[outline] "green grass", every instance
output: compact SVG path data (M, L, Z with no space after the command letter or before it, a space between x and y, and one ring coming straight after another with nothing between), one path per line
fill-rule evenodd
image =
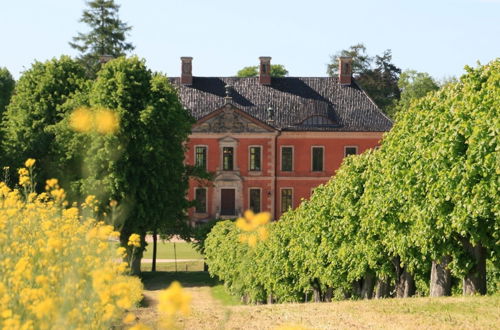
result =
M220 301L223 305L228 306L242 305L239 299L229 293L223 284L217 284L219 285L212 286L211 289L211 293L214 298Z
M150 272L143 271L141 275L142 280L146 290L157 290L166 288L171 282L175 281L179 281L183 287L193 287L206 286L211 287L220 284L217 279L211 278L208 272L204 272L200 271L196 272L168 272L164 271Z
M203 271L203 261L202 260L198 261L177 262L177 272L199 272ZM157 271L168 272L176 272L176 266L174 262L164 263L158 263L157 261L156 268ZM142 271L151 271L151 263L146 263L142 262L141 267Z
M174 243L175 247L177 259L203 259L203 256L198 253L192 246L190 243L182 242L175 242L177 243L169 242L165 242L159 241L157 248L157 259L174 259ZM153 242L149 242L144 253L143 258L152 259Z

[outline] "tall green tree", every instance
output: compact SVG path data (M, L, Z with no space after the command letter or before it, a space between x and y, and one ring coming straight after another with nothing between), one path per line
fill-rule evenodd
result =
M76 61L66 56L62 56L58 59L54 59L44 62L35 62L32 67L23 73L15 87L13 96L4 115L2 148L6 155L6 164L15 169L21 166L27 158L34 158L38 160L38 180L41 184L46 179L55 175L54 168L58 167L59 159L53 155L58 151L53 144L55 136L51 129L67 115L68 109L65 104L85 86L85 72L81 65Z
M386 113L390 113L392 108L400 97L400 91L398 86L398 82L401 69L392 63L392 55L391 50L385 50L382 54L372 57L367 54L365 46L362 43L351 46L348 50L342 50L331 56L331 63L327 65L327 74L335 77L338 73L338 58L342 56L348 56L353 58L352 67L354 76L359 84L382 110Z
M72 47L80 52L79 58L84 64L91 75L95 74L100 67L100 56L110 56L114 58L126 55L130 51L134 49L132 43L126 41L126 37L132 27L121 21L118 15L119 5L115 4L114 0L93 0L86 2L88 9L84 10L82 17L79 21L89 25L90 31L86 33L79 32L77 36L73 38L73 42L68 43Z
M392 108L389 114L392 118L395 118L397 112L407 109L413 101L420 99L430 92L435 91L439 89L439 85L428 73L422 72L418 72L414 70L406 70L399 76L398 86L401 92L400 98L397 102L396 106Z
M258 76L259 72L258 71L258 66L248 66L243 68L237 72L237 77L254 77ZM271 67L271 76L274 77L284 77L288 76L288 72L284 66L285 65L277 64L272 64Z
M188 184L184 162L184 149L183 144L190 132L192 119L188 112L182 107L175 89L164 75L152 73L145 65L143 61L135 57L129 59L122 57L109 62L100 70L89 94L89 104L91 108L105 108L115 113L119 120L119 127L116 133L110 134L84 133L82 138L89 140L85 157L87 175L81 179L81 188L83 192L92 192L118 202L115 212L115 226L121 230L121 243L126 246L130 235L135 232L141 235L142 247L135 250L132 267L134 273L140 273L140 260L144 249L146 233L150 231L171 234L185 223L184 211L189 205L185 198Z
M5 68L0 68L0 123L3 114L6 108L10 101L15 85L15 81L9 71Z

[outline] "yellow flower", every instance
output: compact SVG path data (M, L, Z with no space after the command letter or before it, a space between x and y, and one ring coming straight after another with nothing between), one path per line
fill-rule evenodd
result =
M111 208L112 207L113 208L117 206L118 202L115 200L111 200L109 204Z
M24 168L20 168L18 171L18 174L21 176L28 176L29 174L29 173L28 169Z
M25 163L25 165L28 169L29 168L33 167L36 161L36 160L32 158L28 158Z
M250 209L244 212L244 216L237 219L235 223L236 227L242 232L239 236L239 240L243 243L247 243L251 247L255 247L258 241L263 241L267 239L269 235L266 226L269 223L271 216L269 212L261 212L255 215Z
M129 238L128 245L128 246L141 247L141 240L140 235L136 234L131 234Z
M118 116L112 111L108 109L100 108L102 109L98 109L95 115L95 119L96 129L98 133L105 134L110 134L116 132L119 126Z
M123 319L123 323L125 324L129 324L135 321L136 317L135 314L131 313L128 313Z
M186 292L182 287L179 282L175 281L174 280L168 288L160 292L158 296L159 300L158 309L160 313L164 313L169 317L173 316L179 312L187 316L190 312L190 303L192 298L190 294Z
M143 324L139 323L127 329L130 330L151 330L151 328Z
M46 180L46 190L49 190L58 186L58 180L53 178L53 179Z
M92 129L93 123L92 113L91 113L90 109L89 109L85 107L82 107L77 109L71 114L70 119L70 125L75 131L80 132L88 132Z

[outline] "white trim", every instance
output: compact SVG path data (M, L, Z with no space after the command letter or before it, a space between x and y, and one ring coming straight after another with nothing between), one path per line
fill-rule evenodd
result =
M205 147L206 149L206 153L205 158L206 156L205 162L206 160L205 169L207 172L208 170L208 159L209 149L208 145L202 144L197 144L195 145L194 146L194 164L192 165L196 166L196 154L197 156L196 149L198 147Z
M312 145L310 151L311 159L310 166L311 164L310 171L316 173L320 173L325 171L325 146ZM314 161L313 160L313 150L314 148L318 148L322 149L322 169L319 171L315 171L313 168Z
M356 150L356 155L360 154L359 153L359 149L358 146L354 145L345 145L344 148L344 157L347 157L346 153L346 149L349 148L355 148Z
M263 168L263 146L261 145L249 145L248 148L248 172L254 172L252 173L258 172L262 172ZM258 170L252 170L251 167L251 148L259 148L260 150L260 169Z
M283 204L283 198L282 191L286 189L288 189L292 191L291 198L291 209L294 209L294 188L292 187L280 187L280 206L279 204L280 209L280 213L282 214L289 210L282 211L284 210L282 208Z
M294 157L295 153L294 146L292 145L281 145L280 148L280 159L279 168L280 172L293 172L294 170ZM292 163L291 170L289 171L284 171L283 168L283 162L282 158L283 154L283 148L291 148L292 150Z
M253 190L259 190L259 199L260 203L259 208L259 212L262 212L263 209L262 204L263 206L262 189L261 187L249 187L248 190L248 209L251 209L250 200L251 202L251 196L250 191Z
M208 189L205 187L194 187L194 200L196 200L197 189L198 190L202 189L205 190L205 212L197 212L196 207L195 205L194 212L196 214L208 214Z

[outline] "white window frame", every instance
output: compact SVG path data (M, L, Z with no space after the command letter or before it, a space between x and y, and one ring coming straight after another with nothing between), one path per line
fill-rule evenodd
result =
M253 173L262 172L263 168L263 146L261 145L249 145L248 148L248 171ZM251 167L251 148L259 148L260 150L260 170L252 170Z
M195 205L195 213L198 214L208 214L208 189L205 187L195 187L194 190L194 200L196 200L197 192L197 190L203 189L205 192L205 212L197 212L196 207Z
M355 148L356 150L356 155L360 154L359 153L359 149L358 146L354 145L347 145L345 146L344 147L344 158L348 156L347 155L346 152L347 148Z
M281 172L293 172L295 168L294 165L294 159L295 153L294 146L292 145L284 145L280 146L280 166L279 168ZM290 171L284 171L283 168L283 148L291 148L292 150L292 167Z
M321 146L313 145L311 148L310 155L311 153L311 172L313 172L320 173L325 171L325 146ZM322 170L320 171L315 171L313 168L314 161L313 160L313 150L314 148L318 148L322 149Z

